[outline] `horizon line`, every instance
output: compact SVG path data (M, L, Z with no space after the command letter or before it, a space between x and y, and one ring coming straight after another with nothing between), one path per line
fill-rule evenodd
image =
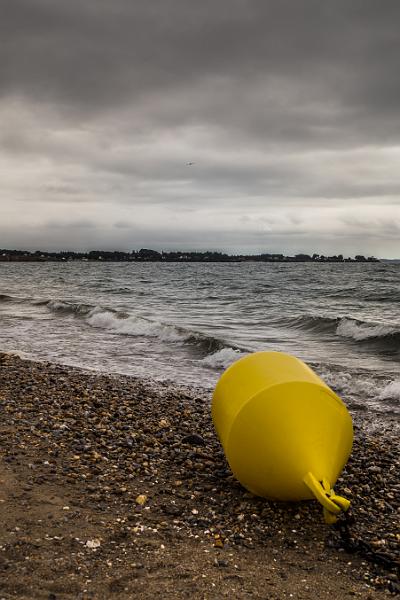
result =
M337 254L327 254L316 252L299 252L291 254L286 254L283 252L271 252L266 251L249 253L243 252L231 253L220 249L188 250L175 249L171 250L157 250L142 247L138 250L125 250L115 249L109 250L96 248L88 250L68 250L64 249L60 250L44 250L40 249L36 250L27 249L9 248L0 249L0 258L9 255L19 256L23 255L30 256L35 256L42 255L43 259L50 255L79 255L102 254L106 255L115 254L121 254L127 256L137 256L142 257L149 256L153 256L153 258L177 254L182 256L211 254L231 258L246 258L267 256L286 259L304 258L305 260L310 259L314 262L324 262L320 259L336 258L338 262L349 260L356 262L363 262L363 258L367 262L372 262L381 260L388 261L399 261L400 258L390 257L375 257L374 255L357 253L350 255L345 255L340 252Z

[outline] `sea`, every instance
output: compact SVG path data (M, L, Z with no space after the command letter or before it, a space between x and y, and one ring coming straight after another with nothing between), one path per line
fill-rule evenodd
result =
M393 417L399 414L400 394L400 263L161 263L110 263L73 261L62 263L0 263L0 350L38 361L48 361L108 373L122 374L210 389L214 387L224 369L247 353L263 350L281 351L295 355L310 365L343 399L352 410Z

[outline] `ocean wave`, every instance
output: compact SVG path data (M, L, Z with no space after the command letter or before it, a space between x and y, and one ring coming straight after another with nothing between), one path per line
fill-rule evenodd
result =
M0 294L0 302L11 302L15 299L13 297L6 294Z
M227 347L227 343L223 340L207 334L171 324L102 307L81 303L74 303L58 300L45 301L47 309L54 313L64 315L72 314L77 317L83 318L84 322L91 327L107 330L116 334L138 337L156 338L162 342L177 343L195 348L203 357L214 354ZM241 349L232 347L232 352L241 351Z
M203 354L208 355L212 355L226 348L227 344L225 340L216 337L201 333L197 332L190 332L186 330L188 334L184 341L185 344L191 345L199 349ZM238 347L230 346L233 351L241 351Z
M301 315L299 316L279 321L289 327L319 333L335 333L338 324L341 318L333 318L314 315Z
M364 344L372 344L375 346L379 346L384 350L400 350L400 325L394 325L390 324L369 322L345 316L341 317L329 317L310 315L303 315L289 319L283 320L280 322L292 328L300 329L314 333L337 335L342 338L346 338L354 342Z
M105 329L123 335L153 337L159 338L162 341L174 342L185 341L189 334L182 333L179 328L174 326L136 316L127 316L107 310L95 308L87 316L85 320L92 327Z
M179 343L194 347L204 355L212 354L227 346L225 341L203 333L171 324L138 316L104 307L81 303L75 303L62 300L40 300L35 303L45 305L47 309L56 314L65 315L71 314L82 318L86 324L92 327L107 330L117 334L140 337L157 338L162 342Z
M235 349L231 347L224 347L219 350L207 356L201 360L201 363L206 366L218 370L225 369L238 359L246 355L246 353L238 349Z
M36 304L42 303L40 304L46 305L49 310L53 312L58 313L82 315L87 315L94 309L93 305L81 303L72 303L64 301L56 300L50 300L48 301L40 301Z
M387 413L398 414L400 409L399 405L400 395L400 380L394 380L365 371L356 372L352 371L345 371L339 368L333 368L327 365L315 364L314 367L318 374L328 386L332 388L345 402L351 408L358 411L365 411L371 408L380 413Z
M342 317L337 325L336 334L342 337L349 338L357 342L369 341L370 340L379 341L386 341L392 343L398 343L400 349L400 327L384 324L367 322L347 317Z
M85 317L85 321L92 327L105 329L118 334L124 335L141 337L156 338L162 342L175 343L193 347L204 356L213 355L227 348L227 344L224 340L202 333L171 324L138 316L127 315L124 313L113 312L109 310L96 307ZM231 347L232 352L242 352L239 348Z
M318 373L325 383L345 398L354 398L372 399L376 397L379 389L383 390L378 381L369 374L363 373L358 375L349 371L344 371L340 369L333 369L327 365L325 366L316 365L315 368Z
M400 380L396 380L398 381L393 381L386 385L384 389L380 392L379 397L379 399L384 400L395 400L400 401Z

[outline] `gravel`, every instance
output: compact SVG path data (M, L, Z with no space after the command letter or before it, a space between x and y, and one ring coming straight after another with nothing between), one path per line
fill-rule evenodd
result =
M394 424L390 419L372 430L367 419L356 422L354 447L351 458L334 490L352 500L351 516L332 528L324 524L318 502L288 503L271 502L251 495L232 477L210 419L210 392L128 377L104 375L49 363L34 363L9 354L0 354L1 460L0 525L0 598L75 598L153 598L159 593L164 598L325 598L340 597L383 598L399 592L399 451Z

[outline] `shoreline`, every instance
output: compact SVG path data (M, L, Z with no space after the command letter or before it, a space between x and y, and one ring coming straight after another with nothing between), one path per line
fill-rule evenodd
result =
M397 521L399 512L398 447L395 433L390 437L390 427L369 434L360 424L364 415L358 415L352 457L334 489L352 499L352 535L373 547L384 560L380 563L345 551L337 529L324 525L318 502L277 503L259 499L246 492L232 477L213 429L209 409L210 395L208 391L122 375L110 375L57 364L27 360L10 353L0 353L0 403L2 411L0 511L2 515L0 540L1 596L5 598L131 598L134 594L144 599L160 595L164 598L333 598L357 596L376 600L400 591L393 561L399 561Z

